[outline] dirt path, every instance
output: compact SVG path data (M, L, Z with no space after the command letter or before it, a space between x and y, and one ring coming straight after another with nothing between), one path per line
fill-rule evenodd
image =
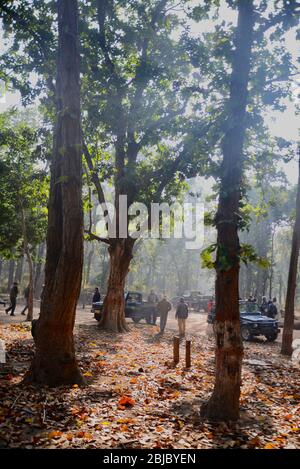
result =
M199 313L191 312L187 321L186 328L187 333L197 335L204 337L207 333L207 317L205 313ZM89 325L96 325L96 322L93 317L90 306L86 306L83 310L82 306L81 306L77 308L76 319L76 325L84 324ZM26 316L21 316L20 313L22 309L22 304L16 307L16 316L12 317L10 315L6 315L3 306L0 306L0 324L18 324L21 322L25 321ZM173 310L169 313L166 330L174 333L178 332L177 320L175 318L175 311ZM299 338L300 340L300 330L294 330L294 339ZM39 308L35 307L34 310L34 318L37 318L39 314ZM277 342L281 342L282 332L278 337ZM155 326L151 325L147 326L150 330L155 328ZM159 329L159 318L157 321L157 333ZM128 323L132 324L132 319L127 319ZM144 321L141 322L143 325Z

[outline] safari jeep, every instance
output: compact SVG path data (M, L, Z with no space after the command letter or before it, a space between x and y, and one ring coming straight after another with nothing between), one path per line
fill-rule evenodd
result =
M125 317L130 318L136 323L143 319L149 324L151 324L151 318L156 307L156 306L143 300L141 292L130 291L125 293ZM98 321L101 319L102 315L103 301L92 303L92 313L94 314L94 318ZM159 317L159 313L157 310L156 313L157 317Z
M280 329L278 327L278 321L275 320L266 316L262 315L257 304L258 303L254 303L245 301L240 301L239 304L240 308L240 312L241 334L243 340L247 341L251 341L255 337L263 335L269 341L275 341L280 333ZM211 311L208 315L207 322L213 324L215 320L215 305Z

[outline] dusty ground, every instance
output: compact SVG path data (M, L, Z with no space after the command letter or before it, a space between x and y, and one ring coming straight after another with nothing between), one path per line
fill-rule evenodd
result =
M279 355L279 343L268 344L260 340L245 344L240 422L228 426L222 423L211 425L199 418L199 407L208 397L212 389L214 361L213 343L206 333L205 314L194 313L189 319L188 334L192 341L192 367L187 371L184 366L184 342L181 346L181 361L175 369L171 367L173 334L177 331L176 322L171 316L166 334L159 341L155 336L159 328L142 323L137 325L130 322L130 333L116 336L99 331L88 309L78 309L76 325L76 347L80 366L88 384L84 387L63 387L59 389L39 388L20 385L21 379L29 365L33 347L28 324L20 323L21 316L10 318L0 312L3 324L0 330L0 337L6 341L8 352L8 363L0 369L0 443L1 447L50 448L238 448L299 448L300 400L300 370L293 365L290 360Z
M206 336L207 326L206 318L207 320L206 313L198 313L191 311L187 323L187 332L190 333L201 336ZM84 309L81 305L77 308L76 319L76 324L96 325L90 306L88 304ZM17 306L16 313L15 311L16 316L12 317L10 315L6 315L3 306L0 305L0 324L18 324L25 320L25 316L21 316L20 313L22 310L22 305ZM167 330L176 333L178 332L178 328L174 310L172 310L169 314L167 326ZM39 307L34 307L34 318L37 318L39 313ZM300 338L300 330L294 330L294 338ZM281 342L282 334L279 334L277 342ZM132 322L129 318L127 323L132 324ZM157 325L159 322L158 318ZM141 324L143 324L142 320Z

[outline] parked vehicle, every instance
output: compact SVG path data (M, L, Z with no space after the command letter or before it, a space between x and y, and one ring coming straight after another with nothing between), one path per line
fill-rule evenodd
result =
M199 312L203 310L206 312L208 310L207 305L208 307L208 303L212 297L212 295L202 295L201 296L200 291L192 291L179 296L173 297L171 300L173 307L176 307L181 297L183 298L185 302L189 307L189 308L194 310L195 311Z
M145 319L148 324L151 324L151 319L153 315L154 310L156 310L156 316L159 317L159 313L156 309L156 306L143 300L142 293L134 291L129 291L125 293L125 317L130 318L136 323L143 319ZM92 313L94 314L94 318L98 321L102 318L103 298L100 302L92 303Z
M280 330L278 326L278 321L263 315L259 310L259 307L257 303L250 302L244 301L239 302L240 307L240 311L241 333L242 339L246 341L251 341L255 337L262 335L265 336L268 341L275 341L280 333ZM215 321L216 310L214 306L208 316L207 323L213 324Z

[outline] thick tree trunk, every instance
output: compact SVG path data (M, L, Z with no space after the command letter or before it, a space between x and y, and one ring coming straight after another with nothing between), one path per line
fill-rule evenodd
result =
M110 257L110 269L106 295L103 306L103 317L98 326L103 329L115 332L124 332L128 330L125 319L125 284L126 278L129 268L130 262L132 258L132 253L134 242L131 238L119 239L113 240L108 250Z
M218 245L216 264L216 321L215 325L216 347L216 368L214 389L211 398L201 407L201 414L212 420L237 420L239 416L239 403L241 379L241 367L243 348L240 334L239 297L238 285L239 281L239 252L240 248L238 234L238 216L241 193L241 186L245 129L245 119L247 99L247 90L249 78L253 27L253 0L240 0L238 4L239 12L236 39L236 48L233 61L229 105L229 120L222 144L223 160L218 211L216 217L218 237L217 241Z
M47 242L47 251L45 271L45 285L41 307L40 317L35 325L34 334L36 353L26 380L52 386L66 384L82 383L82 378L76 361L73 335L76 307L81 285L83 254L83 217L81 192L82 180L82 147L80 123L80 98L78 36L78 6L76 0L58 0L58 54L56 91L57 95L57 124L55 133L53 159L51 170L51 177Z
M299 160L298 164L299 166L298 183L296 203L296 218L293 230L292 244L291 251L289 270L287 289L283 332L282 341L281 354L291 356L293 351L292 347L294 324L294 313L295 297L297 277L298 264L300 241L300 146L299 149Z

